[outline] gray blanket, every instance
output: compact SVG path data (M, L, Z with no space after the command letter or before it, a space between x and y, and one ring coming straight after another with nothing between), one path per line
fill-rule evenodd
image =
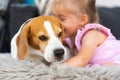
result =
M27 60L21 61L13 60L10 55L11 54L0 54L0 80L120 80L120 66L110 66L112 67L105 66L107 67L103 66L99 66L87 67L81 68L83 67L78 68L65 66L66 65L61 65L61 64L56 62L50 65L49 66L45 64L41 61L33 60L25 59Z

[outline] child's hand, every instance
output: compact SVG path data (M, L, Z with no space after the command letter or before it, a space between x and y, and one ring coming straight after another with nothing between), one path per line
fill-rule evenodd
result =
M70 66L79 67L84 67L86 65L82 59L81 60L79 56L75 56L71 58L64 62L63 64Z

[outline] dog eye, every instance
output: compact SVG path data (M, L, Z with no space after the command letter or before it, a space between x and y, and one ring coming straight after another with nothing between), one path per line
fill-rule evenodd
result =
M49 39L45 36L43 35L38 38L42 41L45 41Z
M58 35L58 37L61 37L62 36L62 32L61 31Z

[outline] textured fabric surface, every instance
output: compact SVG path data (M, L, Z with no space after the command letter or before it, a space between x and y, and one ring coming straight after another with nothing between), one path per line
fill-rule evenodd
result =
M58 63L54 63L48 66L43 63L43 62L35 60L29 60L29 59L22 61L16 61L11 58L10 54L0 54L0 80L120 80L120 66L109 67L97 66L81 68L77 68L65 66Z

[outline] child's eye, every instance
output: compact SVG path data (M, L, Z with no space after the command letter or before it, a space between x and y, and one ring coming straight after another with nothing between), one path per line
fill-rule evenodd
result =
M64 21L66 19L64 18L60 18L60 21Z

